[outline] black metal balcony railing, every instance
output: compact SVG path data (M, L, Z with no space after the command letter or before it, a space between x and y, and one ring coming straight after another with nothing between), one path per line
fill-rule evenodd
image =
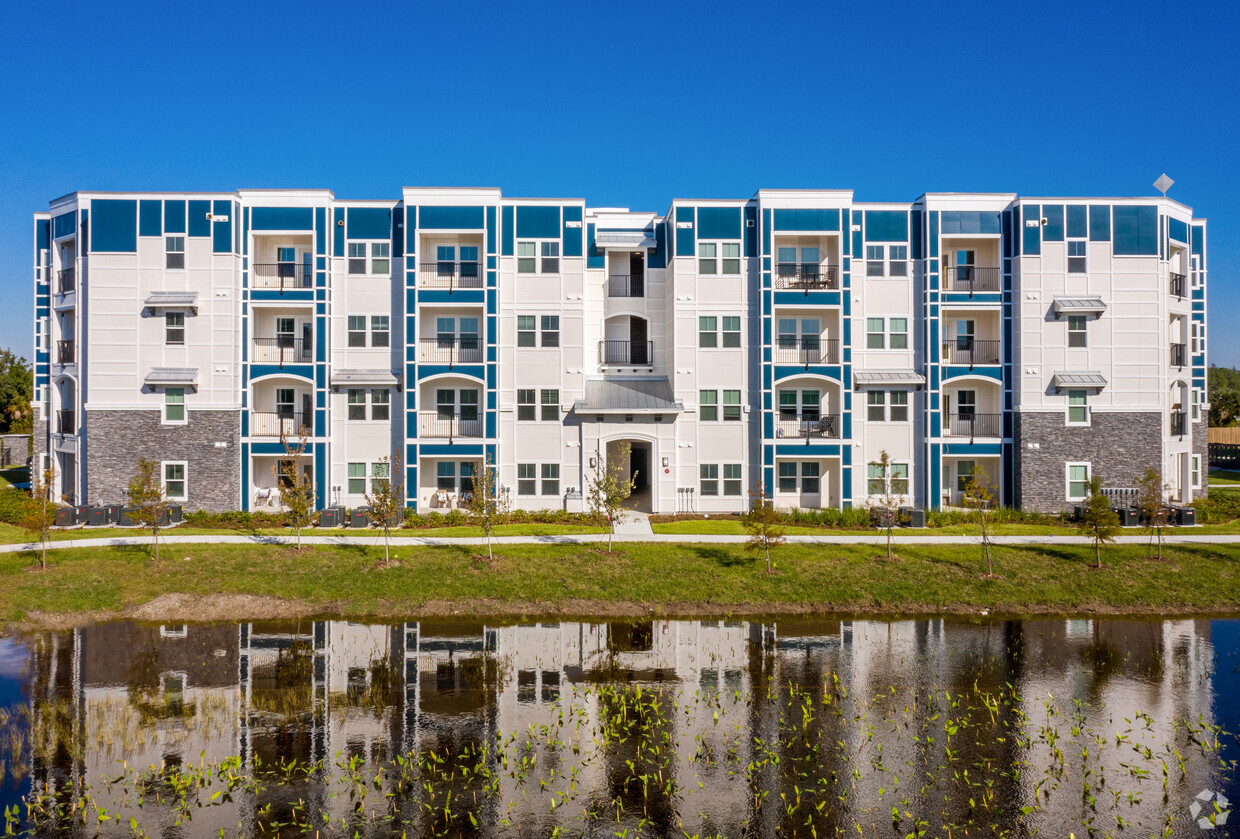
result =
M1182 343L1174 343L1170 345L1170 366L1182 368L1187 365L1187 345Z
M839 339L822 340L816 337L808 338L804 337L794 338L786 336L778 338L774 351L774 361L778 364L801 364L806 366L821 364L839 364Z
M312 340L296 338L291 335L278 335L274 338L255 338L254 343L254 363L275 363L281 366L288 364L310 363L314 360Z
M1178 298L1184 298L1186 291L1186 275L1172 272L1169 275L1169 286L1170 294Z
M801 439L824 438L834 439L841 437L841 420L839 414L810 415L790 416L782 414L775 419L775 437L782 439Z
M58 271L58 287L59 293L64 294L73 291L75 287L75 267L69 267Z
M300 435L303 428L310 430L313 418L301 412L289 411L278 411L276 412L251 412L250 417L250 437L257 437L294 438Z
M943 343L942 363L953 365L967 365L971 367L978 365L991 365L1000 363L1000 342L996 340L978 340L970 338L957 338Z
M484 359L484 352L478 335L446 335L441 337L419 339L419 362L448 365L450 368L456 364L473 364L482 363Z
M983 267L971 265L946 266L943 272L944 288L949 291L955 291L966 292L970 295L980 292L998 292L1000 288L1000 269L996 267Z
M57 343L57 362L61 364L71 364L75 362L75 344L74 340L59 340Z
M806 263L776 263L774 275L774 285L777 290L795 290L808 292L812 290L833 289L838 288L837 277L837 266Z
M607 288L607 296L613 298L644 298L645 276L636 276L612 274L608 277Z
M437 288L452 291L458 288L479 289L484 287L484 279L480 262L474 261L459 262L447 261L436 261L438 262L422 263L419 270L419 285L426 288Z
M943 418L943 437L968 438L972 440L979 437L994 438L1001 437L1002 429L1002 414L982 414L968 412L945 414Z
M649 366L653 364L653 341L604 340L600 342L600 362L609 365L626 365Z
M464 417L458 414L450 414L443 411L436 412L420 412L418 426L420 437L452 440L456 438L483 438L484 421L478 416Z
M1186 413L1183 411L1172 411L1170 415L1170 436L1185 436L1187 426Z
M313 266L290 262L272 263L257 263L252 266L252 287L256 289L277 290L282 292L288 289L302 289L311 287L313 276Z
M57 432L61 434L74 434L76 430L75 425L75 410L57 410Z

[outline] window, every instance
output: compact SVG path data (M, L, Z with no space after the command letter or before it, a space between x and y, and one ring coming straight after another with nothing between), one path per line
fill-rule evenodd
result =
M703 497L719 495L719 469L718 465L712 464L702 464L700 467L700 492Z
M820 408L820 393L816 390L792 390L778 390L778 404L781 419L798 419L814 421L819 420Z
M725 348L739 348L741 345L740 320L740 316L724 316L722 319L723 336L722 346Z
M535 421L539 419L543 421L558 422L560 418L559 413L559 389L543 389L538 395L534 389L517 389L517 421ZM536 394L539 398L536 403Z
M351 348L362 347L366 347L366 317L363 315L350 315L347 322L348 326L348 331L347 346Z
M700 421L707 422L716 421L718 418L718 390L701 390L699 394L699 399Z
M1196 355L1203 352L1203 336L1204 324L1199 322L1193 322L1191 326L1191 339L1192 353Z
M536 346L536 330L537 320L536 316L528 315L519 315L517 318L517 347L532 347Z
M1200 455L1195 454L1191 456L1191 487L1195 488L1201 488Z
M884 473L881 463L870 462L867 468L867 494L872 495L883 495L885 486Z
M523 241L517 243L517 273L532 274L536 273L549 274L559 273L560 267L559 263L560 245L558 241Z
M559 272L559 253L560 243L557 241L545 241L541 243L541 273L548 274L554 274Z
M723 421L740 421L741 415L740 390L723 390Z
M706 275L740 275L740 244L736 242L700 242L698 247L699 267L699 274Z
M386 242L373 242L371 245L371 260L370 273L381 275L385 275L390 273L390 263L389 252L390 244Z
M886 418L886 392L880 390L876 391L872 390L867 393L867 420L871 422L883 422Z
M805 494L819 494L820 490L820 464L816 462L801 462L801 491Z
M347 413L348 420L353 421L366 420L366 391L363 389L348 389L347 396L347 402L348 406Z
M1083 500L1089 496L1089 490L1091 466L1087 463L1066 463L1067 487L1067 500Z
M879 245L866 245L866 277L881 277L885 276L885 263L884 259L885 251L885 246Z
M543 389L540 394L541 410L541 419L544 421L559 422L559 393L558 389Z
M541 471L542 478L541 487L541 494L545 496L558 496L560 484L560 468L559 464L542 464Z
M908 275L907 249L907 245L890 245L888 249L889 261L889 267L888 274L892 277L902 277Z
M390 391L383 389L375 389L370 392L371 398L371 420L376 421L386 421L390 419Z
M543 315L541 319L542 334L541 339L541 345L544 347L560 347L559 322L559 316L549 316Z
M909 465L906 463L894 463L890 465L891 477L891 489L894 495L904 495L908 493L909 489Z
M716 348L721 346L725 348L737 348L741 346L740 337L740 316L699 316L699 348ZM718 330L721 320L723 332L721 342Z
M456 491L456 462L448 461L439 461L437 464L437 485L437 490Z
M537 494L537 490L536 473L537 465L530 463L518 464L517 477L517 494L521 496L533 496Z
M867 349L885 349L885 318L867 318L866 322L867 326L867 338L866 345Z
M165 333L166 345L173 346L184 345L185 341L185 316L184 312L170 312L165 312Z
M166 250L166 268L171 269L183 269L185 265L184 240L184 236L169 236L165 238Z
M164 423L186 423L185 394L184 388L166 388L164 404Z
M893 318L889 318L889 339L888 343L890 349L908 349L908 322L907 318Z
M892 422L906 422L909 420L908 391L897 390L889 392L890 406L890 411L889 420Z
M717 259L718 247L717 243L709 242L701 242L698 247L699 265L699 274L708 275L714 275L718 274L718 263Z
M371 317L371 347L390 347L390 334L389 317L376 315Z
M1200 396L1198 388L1191 391L1191 420L1196 423L1200 418L1200 410L1199 408Z
M532 274L537 272L537 243L533 242L517 242L517 269L518 273Z
M969 460L962 460L957 462L956 467L956 487L957 491L963 493L967 492L968 485L970 480L977 471L977 465L975 461Z
M742 496L742 465L738 463L736 464L723 464L724 492L725 496Z
M171 501L183 501L187 500L186 487L186 472L187 464L183 462L164 462L163 467L163 488L165 497Z
M1090 422L1087 402L1087 390L1068 390L1068 406L1067 423L1071 425L1086 425Z
M957 413L961 419L972 419L976 412L976 391L970 390L960 390L956 392Z
M796 462L783 461L778 464L778 492L796 493L797 489L797 484L798 466Z
M1087 316L1083 315L1068 315L1068 346L1071 348L1082 348L1087 347L1087 333L1086 328L1087 320Z
M367 266L366 253L366 244L362 242L350 242L348 245L348 258L347 269L349 274L354 275L358 275L365 274Z
M821 493L821 464L815 461L798 462L794 461L780 461L778 466L777 488L780 493L794 493L798 492L809 495L816 495Z
M377 494L386 490L386 487L390 479L390 464L387 462L373 462L371 465L371 490L372 494Z
M518 389L517 394L517 421L534 421L536 418L535 401L535 393L534 389Z
M390 244L386 242L348 242L348 253L347 270L350 275L364 275L368 273L378 275L385 275L390 273Z
M1081 240L1067 242L1067 267L1068 273L1086 273L1087 269L1086 246L1086 241Z
M908 494L909 486L909 465L905 463L889 463L885 474L882 463L872 462L867 465L867 494L874 496L882 496L888 493L897 496Z
M704 348L712 348L717 347L717 318L712 316L699 316L699 347Z

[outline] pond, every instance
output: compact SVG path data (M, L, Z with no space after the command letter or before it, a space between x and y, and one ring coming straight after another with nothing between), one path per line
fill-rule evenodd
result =
M335 621L166 625L117 622L8 637L0 643L0 788L8 833L43 836L364 836L597 837L954 836L1225 836L1235 831L1240 719L1240 620L964 619L856 620L824 616L819 619L587 621L504 624L421 622L382 625Z

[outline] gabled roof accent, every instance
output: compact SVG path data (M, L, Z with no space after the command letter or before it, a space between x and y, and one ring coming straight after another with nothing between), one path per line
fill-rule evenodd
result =
M1052 309L1057 319L1062 313L1075 314L1101 314L1107 307L1101 296L1056 296L1053 300Z
M925 376L910 368L908 369L879 369L857 370L853 371L854 384L858 386L873 385L901 384L921 386L925 384Z
M638 249L655 248L657 244L653 236L643 231L598 231L595 235L595 248L601 248Z
M1071 387L1084 388L1101 388L1106 386L1107 382L1101 373L1096 371L1059 371L1054 373L1052 383L1055 388L1062 389Z
M197 308L198 291L154 291L145 301L145 307L150 309L167 308Z
M675 400L669 380L665 377L648 378L624 378L590 379L585 382L584 399L575 401L573 411L580 414L605 414L610 413L633 414L648 414L677 413L683 411L683 404Z
M173 386L182 386L197 389L198 383L198 368L177 368L155 367L147 375L144 381L145 385L153 388Z
M395 387L398 383L397 377L389 370L379 369L339 369L334 371L330 381L331 387L346 386L366 386Z

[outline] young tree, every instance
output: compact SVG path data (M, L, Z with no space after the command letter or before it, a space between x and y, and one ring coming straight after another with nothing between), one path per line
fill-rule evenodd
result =
M46 570L46 551L51 529L55 522L55 506L50 501L54 478L53 471L50 466L34 475L31 488L32 502L25 520L23 523L26 528L39 534L40 546L40 563L42 569Z
M991 550L991 539L987 527L986 514L993 500L993 494L988 475L981 466L975 466L974 470L967 480L965 487L965 496L967 503L977 508L983 548L988 570L987 576L994 577Z
M367 516L372 522L382 528L385 547L385 563L390 562L390 536L393 526L399 526L405 505L404 486L400 477L403 471L400 453L396 453L391 458L385 457L379 463L381 474L372 476L370 490L364 495L370 510Z
M624 502L629 498L635 486L637 472L632 472L626 480L622 475L631 454L631 445L627 442L621 442L618 447L617 455L614 461L608 462L601 451L596 456L593 475L587 477L587 495L589 506L594 513L604 515L609 523L608 551L611 552L616 521L623 509Z
M169 506L165 495L159 463L140 457L134 477L130 480L126 493L128 506L134 509L134 515L140 526L152 531L155 547L155 560L159 561L159 532L168 513Z
M1089 495L1082 519L1078 524L1079 531L1092 539L1095 548L1096 566L1100 570L1102 566L1100 549L1103 542L1112 542L1119 530L1119 517L1110 507L1110 499L1101 492L1102 482L1100 477L1096 475L1089 480Z
M1164 500L1169 486L1164 482L1161 468L1156 465L1149 465L1137 483L1138 494L1137 499L1138 509L1145 520L1151 535L1152 543L1156 538L1157 546L1157 560L1162 561L1163 529L1168 523L1168 510Z
M746 545L747 550L764 552L768 574L773 572L771 549L785 543L784 533L780 527L781 517L774 507L767 493L765 483L760 480L750 489L751 507L742 517L742 523L750 535Z
M900 507L908 490L907 477L900 478L893 476L893 463L888 453L884 449L875 465L880 466L882 489L876 501L872 502L879 512L879 524L886 530L886 547L888 560L894 559L893 546L893 531L900 518Z
M277 480L282 505L287 510L291 523L296 530L297 550L301 549L301 530L311 524L317 498L312 478L304 467L305 453L309 444L310 430L303 424L294 440L282 434L281 441L285 456L281 459L277 468Z
M495 469L492 456L488 454L485 461L479 460L474 463L473 489L465 506L467 515L474 524L482 529L487 540L488 558L493 560L493 554L491 537L493 528L499 515L499 501L496 490Z

